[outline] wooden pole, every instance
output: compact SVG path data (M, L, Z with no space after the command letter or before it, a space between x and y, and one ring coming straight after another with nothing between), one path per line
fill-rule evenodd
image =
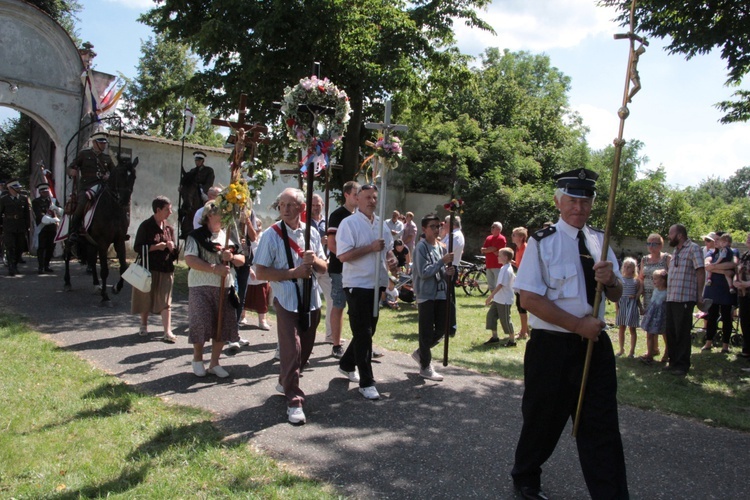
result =
M603 241L600 260L605 261L608 255L610 236L614 216L617 188L622 151L625 142L623 138L625 121L629 115L628 103L632 97L630 93L630 84L636 72L637 57L641 54L636 55L635 41L639 40L643 46L648 45L645 40L634 34L635 25L634 12L637 0L632 0L630 14L630 32L625 35L615 35L615 39L628 38L630 42L629 58L622 101L622 105L617 112L620 119L618 135L614 142L615 148L615 155L613 168L611 174L611 180ZM594 341L589 339L587 343L587 348L578 401L574 421L572 435L576 438L580 422L580 418L590 367ZM598 317L602 300L603 284L598 281L593 309L593 316ZM636 92L640 87L639 81L637 85ZM642 46L639 50L645 51Z

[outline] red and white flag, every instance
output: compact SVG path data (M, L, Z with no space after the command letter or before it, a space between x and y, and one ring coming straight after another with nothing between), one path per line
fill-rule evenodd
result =
M195 129L195 116L186 104L184 112L185 122L183 137L184 138L193 133Z

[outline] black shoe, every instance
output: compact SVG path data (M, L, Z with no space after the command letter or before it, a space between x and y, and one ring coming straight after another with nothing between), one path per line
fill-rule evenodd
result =
M45 268L44 267L44 272L47 273L53 273L55 272L54 269L53 269L49 267Z
M501 343L499 337L491 337L489 340L484 343L484 345L489 345Z
M26 261L24 259L20 258L18 261L19 264L26 264Z
M45 274L45 273L44 269L40 268L39 270L38 268L37 274L41 275Z
M670 375L671 374L678 377L686 377L687 373L687 371L686 370L678 369L673 369L670 371Z
M539 487L525 486L516 486L516 490L520 493L521 497L525 499L536 500L549 500L549 497Z
M517 345L518 344L514 341L510 341L509 339L504 345L504 347L516 347Z
M343 347L339 345L340 346L333 346L332 351L332 356L337 359L341 359L343 357L344 353Z

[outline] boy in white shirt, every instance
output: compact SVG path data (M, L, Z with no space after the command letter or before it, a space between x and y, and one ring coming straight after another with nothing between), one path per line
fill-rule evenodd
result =
M497 331L497 323L499 319L504 333L508 335L510 339L503 345L506 347L516 347L514 328L510 317L511 307L514 302L513 284L515 279L515 274L510 263L513 258L514 253L512 249L507 247L499 250L498 255L498 259L502 266L498 275L497 285L487 298L485 304L491 308L487 311L486 322L486 328L492 332L492 337L484 344L487 345L499 344L500 342Z

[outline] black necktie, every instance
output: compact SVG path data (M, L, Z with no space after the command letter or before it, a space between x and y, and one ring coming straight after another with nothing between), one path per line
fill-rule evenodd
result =
M586 290L587 302L593 307L596 288L596 284L594 276L595 273L593 269L594 259L586 246L584 233L579 229L577 238L578 240L579 253L586 285Z

